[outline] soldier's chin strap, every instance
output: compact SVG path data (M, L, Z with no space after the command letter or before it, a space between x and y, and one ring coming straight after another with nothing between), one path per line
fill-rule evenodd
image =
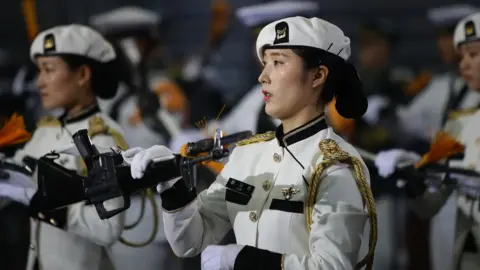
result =
M130 165L125 162L120 151L101 152L89 139L87 130L80 130L73 135L73 140L80 156L86 164L88 175L84 177L73 171L68 170L54 162L60 155L56 153L50 153L40 158L38 162L38 187L36 207L39 211L49 211L83 201L94 205L98 214L101 219L108 219L130 208L130 194L149 189L163 182L182 177L192 189L196 186L196 180L193 171L195 165L208 160L219 160L229 155L229 150L222 148L225 144L222 140L222 132L218 130L212 144L202 141L201 146L210 145L209 150L202 148L209 153L201 157L191 158L176 155L173 159L157 162L153 162L149 164L142 179L133 179L130 170ZM124 200L124 205L117 209L106 210L102 202L121 196ZM228 136L228 138L244 139L249 133L242 133L243 136ZM233 140L228 143L235 143Z

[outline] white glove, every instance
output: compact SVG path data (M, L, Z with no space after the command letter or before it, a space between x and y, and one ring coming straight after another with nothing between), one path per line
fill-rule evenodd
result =
M214 245L209 246L202 252L201 257L201 270L233 270L236 258L240 252L244 247L243 245L231 244L226 246Z
M375 160L375 165L378 169L379 175L385 178L391 176L395 171L397 167L401 164L412 164L420 160L422 158L418 154L401 149L391 149L393 150L383 151L379 152Z
M373 95L368 98L368 105L367 110L363 116L362 117L368 124L373 125L377 123L378 123L380 116L380 111L389 105L390 103L389 99L385 97L377 95Z
M29 205L31 199L38 189L29 176L25 175L21 173L9 170L3 170L9 174L9 178L0 180L0 197L9 198L9 199L23 204L27 206Z
M123 152L122 151L122 156L125 162L129 164L130 165L132 164L134 156L139 153L145 150L144 148L138 147L134 147L136 148L131 148Z
M130 164L131 168L131 174L134 179L138 179L142 178L148 165L152 162L158 162L173 159L175 158L171 150L164 146L156 145L147 149L138 148L133 148L121 153L125 161ZM157 185L157 191L160 193L167 189L171 188L181 177L179 177Z

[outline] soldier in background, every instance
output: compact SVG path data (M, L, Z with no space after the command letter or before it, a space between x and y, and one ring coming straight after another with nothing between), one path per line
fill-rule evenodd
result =
M125 131L128 145L152 145L158 143L168 143L169 138L179 130L182 120L182 111L185 107L186 100L183 94L176 84L168 78L167 74L164 70L152 69L152 63L161 55L160 48L162 41L160 37L163 19L157 12L133 6L126 6L92 16L89 22L107 36L116 46L117 51L123 56L123 75L124 83L113 102L99 100L104 108L108 110L111 116L117 119ZM135 194L132 198L130 207L126 212L126 228L122 235L122 242L118 242L111 248L116 270L136 269L140 270L169 269L176 270L181 268L181 261L174 256L165 238L160 210L155 211L155 205L160 205L160 199L158 195L152 194ZM159 222L155 228L155 218ZM153 117L156 121L148 123Z
M167 144L171 137L179 132L183 116L182 111L185 106L186 100L182 92L174 82L169 79L165 71L152 68L152 63L160 57L161 47L160 31L163 18L155 12L137 7L127 6L108 11L91 17L90 23L117 45L117 50L123 50L130 62L131 77L120 90L113 103L101 102L102 107L105 107L124 129L127 142L132 145L153 145L158 143Z

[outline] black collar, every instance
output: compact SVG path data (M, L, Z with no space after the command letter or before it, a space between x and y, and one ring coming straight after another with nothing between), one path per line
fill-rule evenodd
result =
M67 113L62 114L59 118L59 120L63 125L78 122L86 119L100 112L100 108L99 107L96 103L89 106L84 109L78 114L72 117L67 117Z
M286 134L283 133L283 125L279 126L276 131L276 137L281 147L285 147L289 146L297 142L301 141L310 137L327 128L328 127L326 123L324 114L316 117L307 123L291 131Z

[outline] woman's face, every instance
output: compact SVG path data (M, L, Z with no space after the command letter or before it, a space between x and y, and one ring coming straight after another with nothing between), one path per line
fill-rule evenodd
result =
M42 102L44 107L47 109L68 108L74 104L85 91L81 91L82 87L82 81L77 71L72 71L64 60L58 56L40 56L36 58L36 63L39 71L37 79L37 87L39 88Z
M319 96L319 91L314 90L316 87L314 77L315 71L307 71L304 67L303 60L290 49L276 49L273 48L265 50L263 58L263 70L258 79L263 86L262 92L263 92L266 105L265 109L267 114L278 119L283 120L291 117L307 106L316 106Z
M471 89L476 91L480 91L480 41L474 41L460 45L459 50L461 58L460 65L460 70L461 74Z

